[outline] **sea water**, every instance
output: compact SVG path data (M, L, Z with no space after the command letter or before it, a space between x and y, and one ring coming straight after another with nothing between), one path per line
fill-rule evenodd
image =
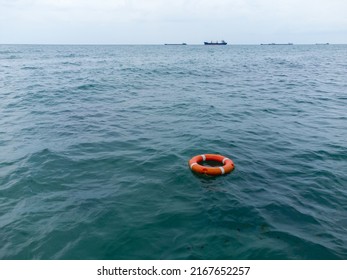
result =
M89 46L1 45L0 53L0 259L347 259L347 45L239 46ZM210 177L192 174L187 161L194 156L206 153L220 154L233 159L236 169L226 176Z

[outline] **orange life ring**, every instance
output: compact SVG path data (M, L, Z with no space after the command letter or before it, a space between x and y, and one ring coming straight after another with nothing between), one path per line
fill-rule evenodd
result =
M232 160L228 158L221 155L213 154L206 154L202 155L198 155L189 160L189 165L192 171L193 171L197 173L215 176L226 174L230 173L234 168L234 164ZM212 167L200 165L201 164L198 163L203 161L215 161L224 164L223 166Z

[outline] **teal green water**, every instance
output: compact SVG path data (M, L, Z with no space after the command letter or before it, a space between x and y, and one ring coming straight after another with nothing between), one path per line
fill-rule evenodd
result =
M31 46L1 45L0 53L0 259L347 259L347 45L309 46L91 46ZM236 167L230 175L213 178L194 175L188 167L188 159L201 153L217 153L232 158Z

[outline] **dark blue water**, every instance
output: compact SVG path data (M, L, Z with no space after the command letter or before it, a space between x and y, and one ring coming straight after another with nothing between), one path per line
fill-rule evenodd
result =
M0 259L347 259L347 45L237 46L27 46L1 45L0 51ZM231 174L214 178L195 176L188 167L188 159L201 153L217 153L232 158L236 167Z

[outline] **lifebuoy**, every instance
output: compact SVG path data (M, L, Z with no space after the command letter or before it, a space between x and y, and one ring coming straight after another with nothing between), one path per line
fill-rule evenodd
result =
M222 175L230 173L234 168L234 164L232 160L228 158L221 155L213 154L204 154L202 155L198 155L189 160L189 165L192 171L196 172L197 173L209 175L214 176ZM214 161L219 162L223 164L223 166L212 167L200 165L201 164L198 163L204 161Z

